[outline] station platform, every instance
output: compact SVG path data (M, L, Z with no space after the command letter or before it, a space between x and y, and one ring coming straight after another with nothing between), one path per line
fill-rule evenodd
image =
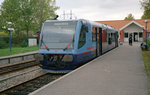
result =
M67 74L51 83L37 90L32 93L29 94L31 95L147 95L148 91L148 81L144 66L142 55L140 47L140 43L133 43L133 46L129 46L128 43L124 43L121 46L103 55L81 67L76 70L71 72L72 73Z

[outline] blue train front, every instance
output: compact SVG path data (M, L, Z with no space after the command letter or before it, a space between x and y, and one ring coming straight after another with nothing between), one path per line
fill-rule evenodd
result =
M44 59L40 62L41 66L43 69L45 71L53 73L66 73L71 71L77 67L94 58L102 54L102 39L100 42L100 38L102 38L102 34L100 37L100 33L102 33L102 29L103 26L100 24L96 24L95 22L94 26L100 28L96 30L99 31L99 36L98 38L96 34L96 31L93 37L92 28L93 26L91 22L84 20L60 20L62 21L56 20L48 20L43 23L43 25L41 31L39 49L39 54L40 54L44 55ZM99 38L99 42L98 40Z

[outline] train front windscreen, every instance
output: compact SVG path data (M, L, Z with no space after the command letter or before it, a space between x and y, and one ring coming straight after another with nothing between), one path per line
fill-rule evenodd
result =
M74 39L76 29L77 21L55 21L53 22L45 22L42 28L41 32L40 47L41 48L59 49L62 49L69 48L73 49Z

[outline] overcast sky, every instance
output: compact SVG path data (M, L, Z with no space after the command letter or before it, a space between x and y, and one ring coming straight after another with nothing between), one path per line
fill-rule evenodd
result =
M140 19L141 15L142 17L143 9L142 11L141 6L139 0L56 0L56 5L60 7L60 9L56 12L59 16L60 14L62 19L63 10L64 12L69 14L71 9L73 13L78 19L86 19L95 21L96 20L122 20L130 13L132 13L134 15L135 19ZM4 1L5 0L0 0L0 5L2 1Z
M95 21L96 20L122 20L130 13L132 13L134 15L135 19L140 19L142 15L143 11L141 8L141 6L139 0L56 0L56 5L59 6L60 6L60 8L57 12L58 15L63 14L63 10L64 11L67 13L69 13L71 9L74 15L78 17L76 18L82 18Z

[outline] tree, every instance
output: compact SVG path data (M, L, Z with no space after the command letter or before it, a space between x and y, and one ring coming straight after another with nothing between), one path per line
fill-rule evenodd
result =
M54 6L56 1L54 0L36 0L37 2L37 4L35 10L35 14L34 15L36 19L35 20L36 24L37 23L38 28L42 26L42 24L45 20L49 19L49 20L54 18L56 15L55 11L60 8L56 6Z
M20 7L21 11L20 9L21 13L21 17L20 20L21 30L26 31L28 37L29 33L29 32L33 26L32 27L33 23L32 24L33 20L33 16L32 18L33 12L34 14L33 7L31 5L31 1L33 0L22 0L18 1L20 2Z
M150 0L144 0L140 1L141 3L141 5L144 10L144 12L141 18L144 19L150 19Z
M55 11L59 8L55 6L55 0L20 0L21 2L20 1L22 12L22 24L25 24L21 26L25 27L24 28L24 30L26 30L28 36L29 29L30 30L39 30L43 22L48 19L54 18L55 14L56 16Z
M5 27L3 26L8 27L7 24L7 22L13 22L12 28L13 27L15 29L19 28L20 26L19 27L18 23L20 19L20 9L19 0L5 0L2 4L1 8L0 12L1 10L1 17L2 21L1 19L1 25L0 26L2 26ZM3 27L0 27L0 29L1 28Z
M127 18L126 16L124 20L134 20L134 16L130 13L131 14L128 14Z
M3 20L2 26L6 26L8 21L13 23L13 26L11 27L15 28L15 31L19 31L17 33L19 34L20 31L26 31L27 37L30 31L35 31L40 30L40 27L45 20L48 19L54 18L56 14L55 12L58 8L59 7L55 6L55 0L4 0L4 2L2 4L0 12L1 12L1 17Z

